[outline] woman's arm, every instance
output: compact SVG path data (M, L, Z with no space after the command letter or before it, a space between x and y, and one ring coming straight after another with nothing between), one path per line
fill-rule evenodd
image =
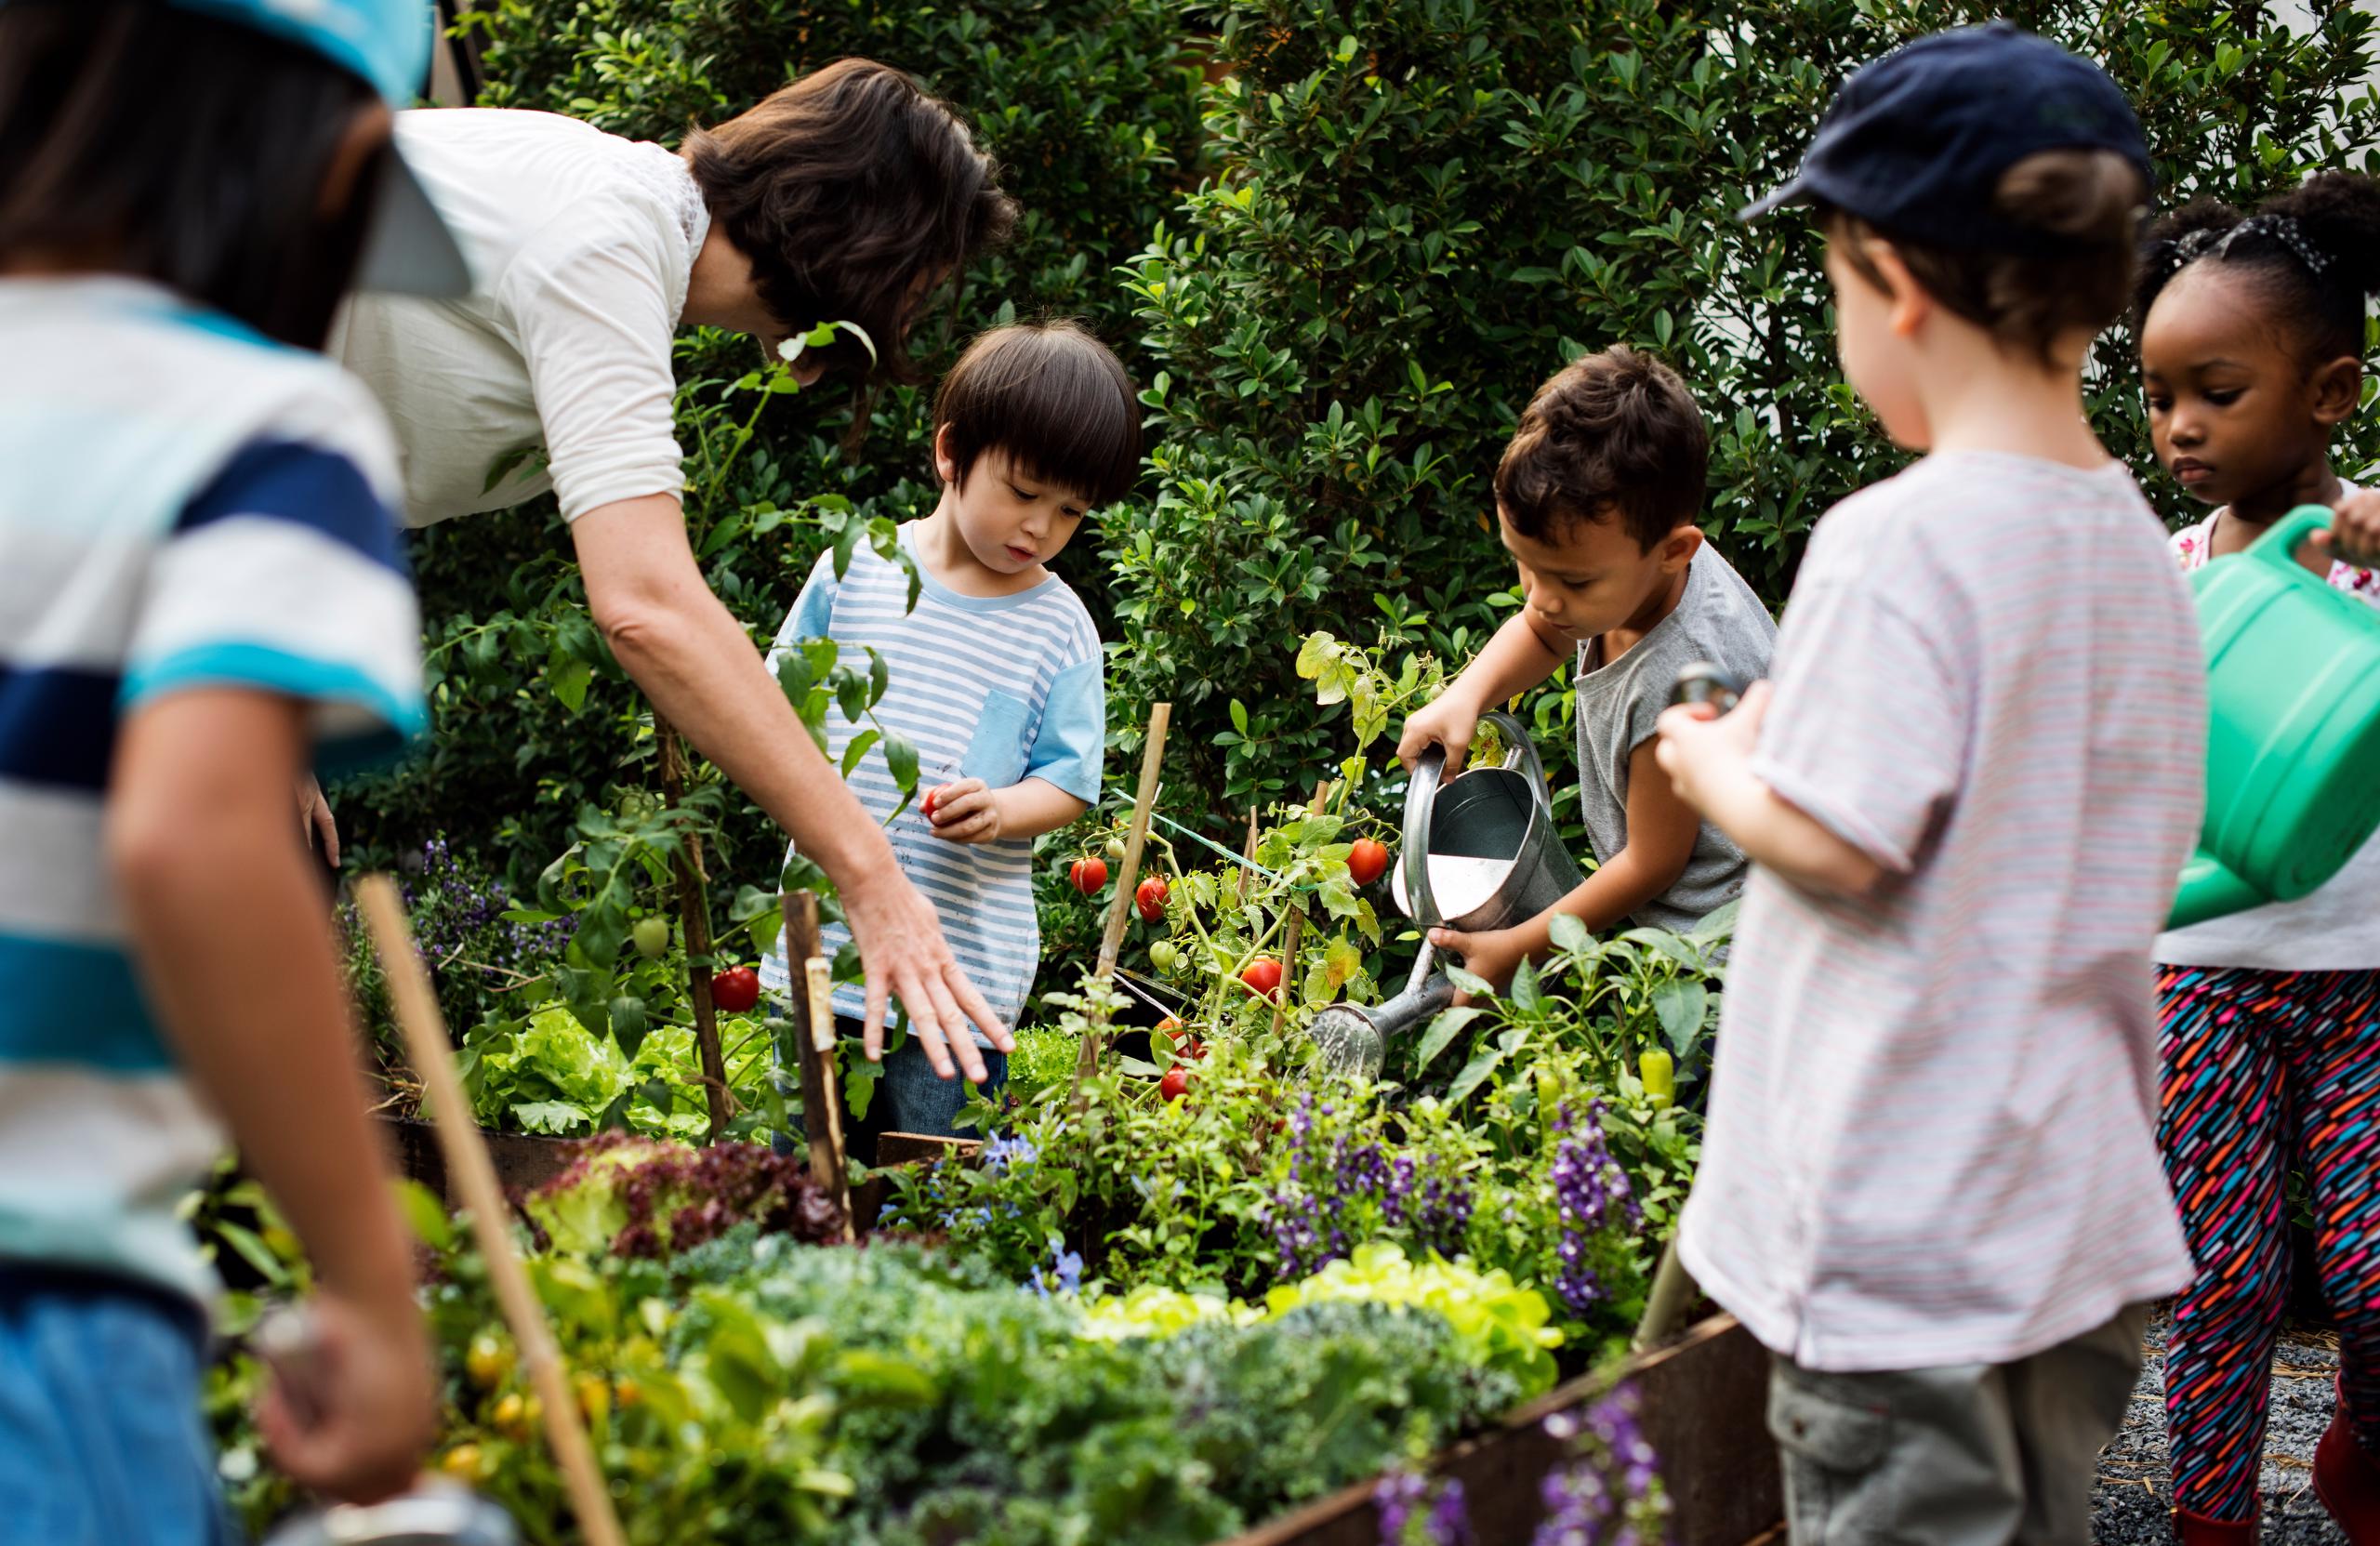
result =
M897 994L938 1076L952 1077L949 1043L968 1078L981 1081L985 1070L963 1022L972 1020L1004 1051L1012 1046L1007 1031L953 958L932 909L898 869L885 836L819 751L745 630L706 586L689 545L679 499L658 495L613 502L588 512L570 525L595 621L624 668L675 726L792 836L801 852L820 864L837 885L866 975L866 1046L872 1060L879 1052L888 998Z

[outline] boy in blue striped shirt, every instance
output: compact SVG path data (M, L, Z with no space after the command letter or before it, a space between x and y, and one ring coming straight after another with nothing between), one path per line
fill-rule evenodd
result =
M935 511L899 532L922 577L916 608L909 608L907 574L862 548L840 578L823 555L774 641L771 667L801 639L832 638L847 665L864 666L871 649L891 667L875 719L917 747L927 792L906 810L880 749L865 757L849 780L864 804L890 826L895 858L934 906L956 957L1003 1022L1013 1023L1031 984L1039 946L1032 888L1033 839L1074 822L1098 799L1105 730L1101 641L1079 598L1046 568L1091 509L1122 496L1138 474L1140 409L1129 377L1112 353L1080 325L1062 322L996 328L972 343L945 379L936 399L933 456L944 492ZM892 1052L866 1120L852 1125L853 1153L872 1163L875 1133L896 1130L953 1137L965 1091L944 1048L912 1039ZM862 989L846 984L836 990L835 1010L845 1035L860 1035ZM980 1026L972 1029L987 1068L986 1091L1005 1080L1005 1061ZM763 963L763 985L782 995L791 983L781 947ZM828 716L830 760L867 727ZM826 931L829 954L849 937L838 926ZM954 1005L937 1005L944 1024L962 1020Z

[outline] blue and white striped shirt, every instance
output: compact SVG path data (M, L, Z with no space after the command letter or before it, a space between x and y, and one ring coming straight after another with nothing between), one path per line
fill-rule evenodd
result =
M843 666L865 671L871 647L889 666L889 685L874 714L885 728L914 744L919 759L919 790L964 778L979 778L995 790L1038 777L1090 803L1098 800L1104 745L1104 708L1101 642L1080 598L1053 575L1027 591L1002 597L963 596L925 575L915 611L907 610L908 576L863 547L839 583L829 555L821 557L772 647L770 669L798 640L831 638ZM1031 986L1039 949L1032 887L1033 842L1026 838L968 845L937 839L922 813L920 798L892 824L888 835L901 868L933 905L955 957L996 1012L1012 1025ZM901 800L880 747L867 752L848 781L863 805L881 821ZM851 738L868 728L829 709L829 757L839 762ZM762 964L763 986L782 995L789 981L781 945ZM846 984L836 990L835 1011L856 1018L865 1011L865 991ZM824 932L830 956L850 937L839 925ZM902 528L902 543L914 555L913 527Z
M0 280L0 1260L110 1271L200 1297L211 1280L174 1209L222 1144L217 1121L178 1070L128 957L126 926L101 852L102 811L118 727L131 712L179 690L231 684L305 699L328 759L385 752L424 725L417 610L397 544L393 509L401 486L393 443L369 395L324 359L271 343L141 280L87 277Z

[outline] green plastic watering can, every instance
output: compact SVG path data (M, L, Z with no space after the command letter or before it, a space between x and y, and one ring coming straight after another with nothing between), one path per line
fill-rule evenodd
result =
M2245 552L2214 562L2191 575L2208 664L2211 710L2206 807L2199 852L2186 866L2168 926L2180 928L2276 901L2295 901L2329 880L2380 826L2380 610L2327 584L2295 560L2295 549L2313 533L2331 525L2332 510L2311 505L2295 509Z

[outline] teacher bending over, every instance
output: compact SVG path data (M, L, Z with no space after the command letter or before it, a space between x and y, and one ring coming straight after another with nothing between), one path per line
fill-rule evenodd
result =
M593 617L621 665L663 714L822 865L838 886L867 974L867 1050L878 1054L888 996L898 996L936 1073L985 1077L967 1020L1006 1050L1011 1041L945 945L933 912L895 865L887 840L823 758L741 626L707 587L689 543L681 512L682 462L672 430L672 339L681 326L711 325L754 334L772 349L824 321L857 323L883 359L848 337L801 356L796 371L806 382L833 368L906 374L905 334L924 296L1010 229L1015 210L959 118L896 70L848 59L805 77L723 125L690 132L681 152L612 136L571 118L521 110L417 110L398 114L396 141L472 266L474 292L459 301L360 296L337 327L330 347L384 403L401 443L410 523L417 526L514 505L551 486L570 531ZM541 445L544 461L489 484L493 468Z

